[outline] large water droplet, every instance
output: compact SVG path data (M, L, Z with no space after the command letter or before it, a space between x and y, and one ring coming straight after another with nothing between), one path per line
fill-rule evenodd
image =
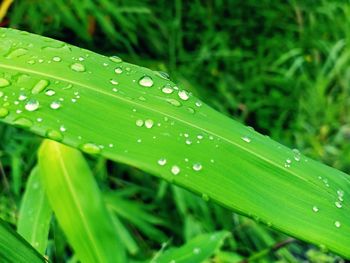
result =
M166 85L162 88L162 92L166 94L170 94L173 93L173 90L171 86L170 85Z
M149 119L147 119L146 121L145 119L145 124L146 128L150 128L149 129L153 127L154 123L153 120Z
M139 119L137 120L136 121L136 126L141 127L143 126L144 122L143 120Z
M185 101L189 99L189 95L187 91L183 90L182 90L178 92L178 97L179 95L180 99L185 100Z
M73 63L70 67L71 69L77 72L84 72L86 70L84 65L80 63Z
M28 111L34 111L38 109L39 107L39 101L35 100L36 99L32 99L28 101L25 105L25 109Z
M38 81L32 89L32 91L31 89L32 94L38 94L42 91L49 85L49 81L45 80L41 80L39 81Z
M0 78L0 88L2 88L6 87L10 85L10 81L8 81L8 80L4 78Z
M1 107L0 110L0 118L2 118L6 117L9 113L8 109L7 109L3 107Z
M101 152L101 148L97 145L93 143L87 143L85 144L84 144L80 147L82 151L83 151L90 154L97 154Z
M175 165L171 167L171 173L174 175L178 175L179 174L181 170L180 170L179 166Z
M140 79L138 83L142 86L145 87L152 87L154 83L153 82L152 78L146 75L147 76L144 76Z
M120 57L116 56L112 56L108 58L113 62L117 63L121 63L122 61L122 59Z

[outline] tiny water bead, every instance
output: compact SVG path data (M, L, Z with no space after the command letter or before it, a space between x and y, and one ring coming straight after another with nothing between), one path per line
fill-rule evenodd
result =
M335 227L340 228L341 226L341 225L340 221L335 221L334 223Z
M18 98L19 101L23 101L27 99L27 96L24 94L20 94Z
M194 163L192 167L194 171L198 171L202 170L202 165L199 163L195 163L195 165Z
M145 120L145 127L149 129L153 127L154 123L153 120L149 119Z
M39 107L39 101L35 100L36 99L32 99L28 101L25 105L25 109L28 111L34 111L38 109Z
M41 80L37 82L34 86L31 91L32 94L38 94L44 90L49 84L49 81L45 80Z
M118 68L115 68L114 72L117 74L121 74L123 71L121 67L116 67Z
M314 212L318 212L319 210L320 209L316 206L313 206L312 209Z
M285 168L289 168L290 166L292 161L290 160L292 159L287 158L284 165Z
M168 161L164 158L162 158L158 160L158 164L161 166L164 166L167 162Z
M178 94L179 98L185 101L189 99L189 95L187 91L183 90L179 91Z
M84 65L80 63L73 63L70 67L73 71L80 72L84 72L86 70Z
M61 141L63 140L63 136L61 132L56 130L55 130L51 129L53 130L48 130L46 134L47 137L53 140L57 141Z
M50 104L50 108L55 110L60 108L61 106L60 102L54 101Z
M202 106L202 102L198 101L194 104L198 107L201 107Z
M2 107L1 109L0 107L0 118L2 118L6 117L9 113L8 109Z
M122 59L120 57L116 56L112 56L108 58L110 59L110 60L115 63L121 63L122 61Z
M2 88L6 87L10 85L10 81L8 81L8 80L4 78L0 78L0 88Z
M112 85L118 85L119 84L118 81L117 81L113 79L111 79L110 82Z
M61 58L57 56L53 57L52 60L56 62L60 62L61 60Z
M294 158L296 161L300 161L301 157L301 154L299 150L298 149L294 149L292 150L294 154Z
M90 154L97 154L101 152L101 148L97 145L93 143L87 143L85 144L84 144L80 147L82 151L83 151Z
M241 137L242 140L248 143L252 142L251 141L251 140L248 136L245 136Z
M171 173L174 175L178 175L179 174L181 170L180 170L179 166L175 165L174 164L171 168Z
M140 83L138 84L144 87L152 87L154 83L153 84L153 79L150 77L146 75L147 76L144 76L140 79L138 83Z
M342 203L338 201L337 202L336 200L335 205L337 208L342 208Z

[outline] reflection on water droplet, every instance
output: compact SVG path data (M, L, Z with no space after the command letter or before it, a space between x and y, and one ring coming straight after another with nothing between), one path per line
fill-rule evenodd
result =
M86 70L84 65L80 63L73 63L70 67L73 71L80 72L84 72Z
M194 169L192 170L198 171L202 170L202 165L199 163L195 163L192 168Z
M2 118L6 117L9 113L8 109L1 107L0 110L0 118Z
M136 126L141 127L142 127L144 123L143 120L139 119L137 120L136 121Z
M118 81L117 81L113 79L111 79L110 82L112 85L118 85L119 84Z
M185 101L189 99L189 95L187 91L183 90L182 90L178 92L178 97L179 95L180 99L185 100Z
M79 148L83 151L90 154L96 154L100 153L101 150L100 147L93 143L88 143L84 144Z
M25 109L28 111L34 111L38 109L39 107L39 102L37 100L33 99L29 100L25 105Z
M152 87L154 83L153 82L152 78L146 75L147 76L144 76L140 79L138 83L140 83L138 84L144 87Z
M55 130L51 129L53 130L48 130L46 134L47 137L53 140L58 141L62 141L63 137L62 133L59 131Z
M158 164L162 166L164 166L166 164L167 160L164 158L162 158L158 160Z
M145 124L146 128L150 128L149 129L153 127L154 123L153 120L149 119L147 119L146 121L145 119Z
M121 63L122 61L122 59L120 57L116 56L112 56L108 58L113 62L117 63Z
M166 85L162 88L162 92L166 94L170 94L173 93L173 90L170 85Z
M174 175L178 175L180 173L180 169L179 166L175 165L171 167L171 173Z
M315 212L318 212L319 210L320 209L316 206L313 206L312 210Z
M241 137L242 140L248 143L252 142L251 141L251 140L248 136L245 136Z
M60 102L54 101L50 104L50 108L55 110L56 109L60 108L61 106Z
M337 208L342 208L342 203L338 201L336 201L335 204Z
M118 68L114 68L116 69L114 70L116 74L121 74L123 71L121 67L116 67Z
M23 101L27 99L27 96L24 94L20 94L18 98L19 101Z
M0 88L2 88L6 87L10 85L10 81L8 81L8 80L4 78L0 78Z
M341 227L341 223L339 221L335 221L334 224L337 228L340 228Z
M37 82L34 86L31 91L33 95L34 94L38 94L42 91L49 85L49 81L45 80L41 80Z
M301 154L299 150L297 149L293 149L294 157L294 158L296 161L300 161L301 157Z

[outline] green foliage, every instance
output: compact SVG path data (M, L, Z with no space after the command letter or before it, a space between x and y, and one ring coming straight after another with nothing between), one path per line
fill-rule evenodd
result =
M298 148L309 156L349 173L350 169L349 118L349 86L347 65L349 61L349 3L344 1L307 1L273 2L265 0L229 1L213 1L206 3L195 1L160 1L156 3L136 0L101 1L69 1L54 0L50 1L15 1L1 25L17 28L52 37L105 54L117 54L126 60L155 69L168 71L175 82L188 89L210 105L227 115L232 116L292 148ZM320 249L301 242L294 242L275 250L274 245L283 243L288 237L229 211L179 188L170 185L131 167L111 162L100 157L88 160L96 178L106 195L121 197L126 207L130 204L156 217L160 223L146 222L172 240L171 245L179 246L197 235L221 229L230 230L232 234L225 247L216 254L214 260L221 262L238 262L243 258L256 258L256 262L298 262L308 260L312 262L337 262L342 260ZM35 151L41 140L27 132L5 125L0 125L0 145L1 167L0 182L0 217L15 224L27 177L36 161ZM132 213L120 214L116 211L119 237L123 234L123 243L127 240L129 254L140 260L151 258L165 240L156 241L127 219ZM52 222L47 253L53 262L66 262L72 253L54 217Z

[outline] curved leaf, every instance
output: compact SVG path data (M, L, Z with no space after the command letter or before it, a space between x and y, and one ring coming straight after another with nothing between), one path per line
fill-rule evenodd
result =
M178 88L162 74L123 62L117 58L110 58L54 40L10 29L0 29L0 77L3 105L0 112L4 122L27 128L33 132L81 149L90 153L101 154L110 159L130 164L190 190L231 209L259 220L274 228L299 238L328 248L346 257L350 257L350 203L346 201L350 193L349 177L344 173L314 161L267 138L215 111L191 95Z

